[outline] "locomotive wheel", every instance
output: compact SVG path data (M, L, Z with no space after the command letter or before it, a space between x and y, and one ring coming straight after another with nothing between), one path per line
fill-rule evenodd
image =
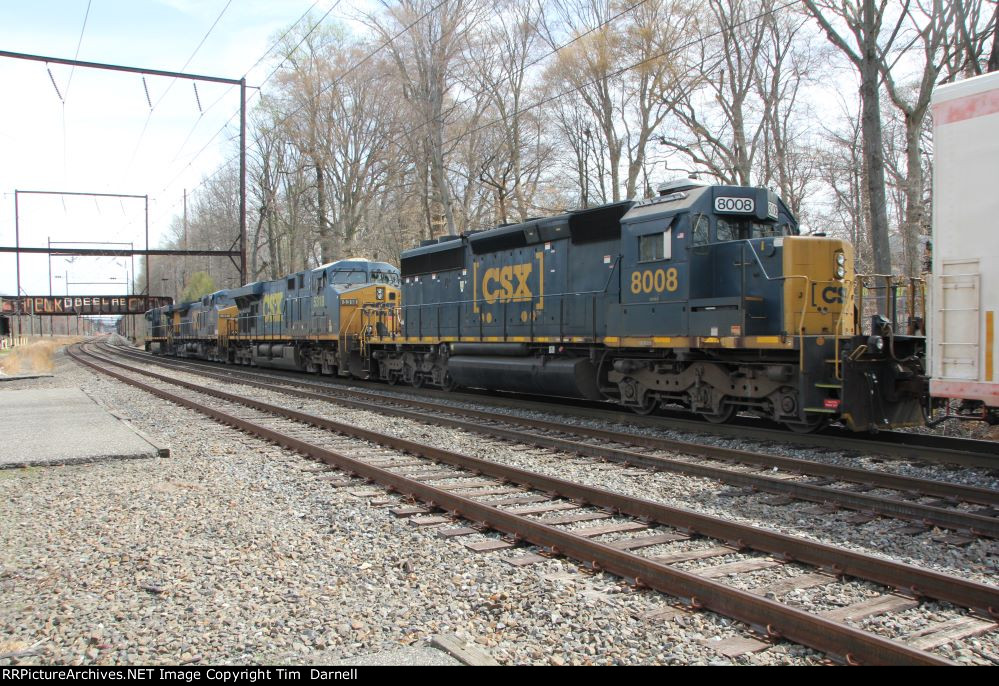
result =
M450 373L445 371L441 388L447 392L452 392L459 386L454 380Z
M647 415L651 414L657 410L659 406L658 400L647 395L641 405L630 405L627 407L637 414L642 415Z
M736 408L731 405L725 405L720 412L716 414L704 413L701 414L702 417L711 423L718 424L728 423L736 414Z
M399 379L397 374L393 372L389 372L386 381L387 385L394 386L398 383Z
M422 388L425 383L425 375L418 373L414 373L413 379L411 385L415 388Z
M786 422L783 424L793 432L801 434L813 433L824 429L829 423L829 418L822 416L815 417L813 416L803 423L796 423Z

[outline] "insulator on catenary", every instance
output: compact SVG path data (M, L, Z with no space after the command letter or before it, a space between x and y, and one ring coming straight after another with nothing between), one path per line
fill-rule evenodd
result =
M57 95L61 102L64 102L64 99L58 87L55 79L50 67L47 66L47 71L54 89Z
M151 101L145 76L143 76L142 79L145 94L149 108L152 110L153 108Z
M192 84L196 101L199 111L199 113L203 114L203 111L198 91L196 82L192 81Z

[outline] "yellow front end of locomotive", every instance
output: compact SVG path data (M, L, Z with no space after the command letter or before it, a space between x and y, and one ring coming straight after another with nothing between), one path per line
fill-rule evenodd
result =
M387 284L366 284L339 294L339 334L341 338L348 337L367 340L374 338L393 338L400 334L399 314L401 303L401 289Z
M828 335L850 336L855 332L854 309L855 285L854 254L852 244L844 240L828 238L796 236L783 238L784 302L783 306L784 330L791 335L823 336Z

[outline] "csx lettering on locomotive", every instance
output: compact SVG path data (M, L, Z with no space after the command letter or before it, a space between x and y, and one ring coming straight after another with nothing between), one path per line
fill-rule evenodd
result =
M534 299L535 293L529 281L534 271L535 263L530 261L497 267L490 267L481 272L481 278L475 280L479 287L473 295L475 302L475 311L478 311L479 295L486 304L493 305L497 303L518 302L527 302ZM538 309L542 309L544 288L543 265L544 254L539 252L535 256L538 266L538 302L534 305ZM478 263L475 264L478 273Z
M264 295L262 299L262 309L264 321L270 323L280 322L282 317L281 308L283 297L283 293L279 292L275 292Z

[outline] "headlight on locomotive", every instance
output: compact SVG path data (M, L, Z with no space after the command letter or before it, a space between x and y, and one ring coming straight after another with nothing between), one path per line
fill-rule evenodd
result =
M841 251L837 251L835 254L835 258L836 266L834 272L836 279L843 279L847 273L845 267L846 261L845 254Z

